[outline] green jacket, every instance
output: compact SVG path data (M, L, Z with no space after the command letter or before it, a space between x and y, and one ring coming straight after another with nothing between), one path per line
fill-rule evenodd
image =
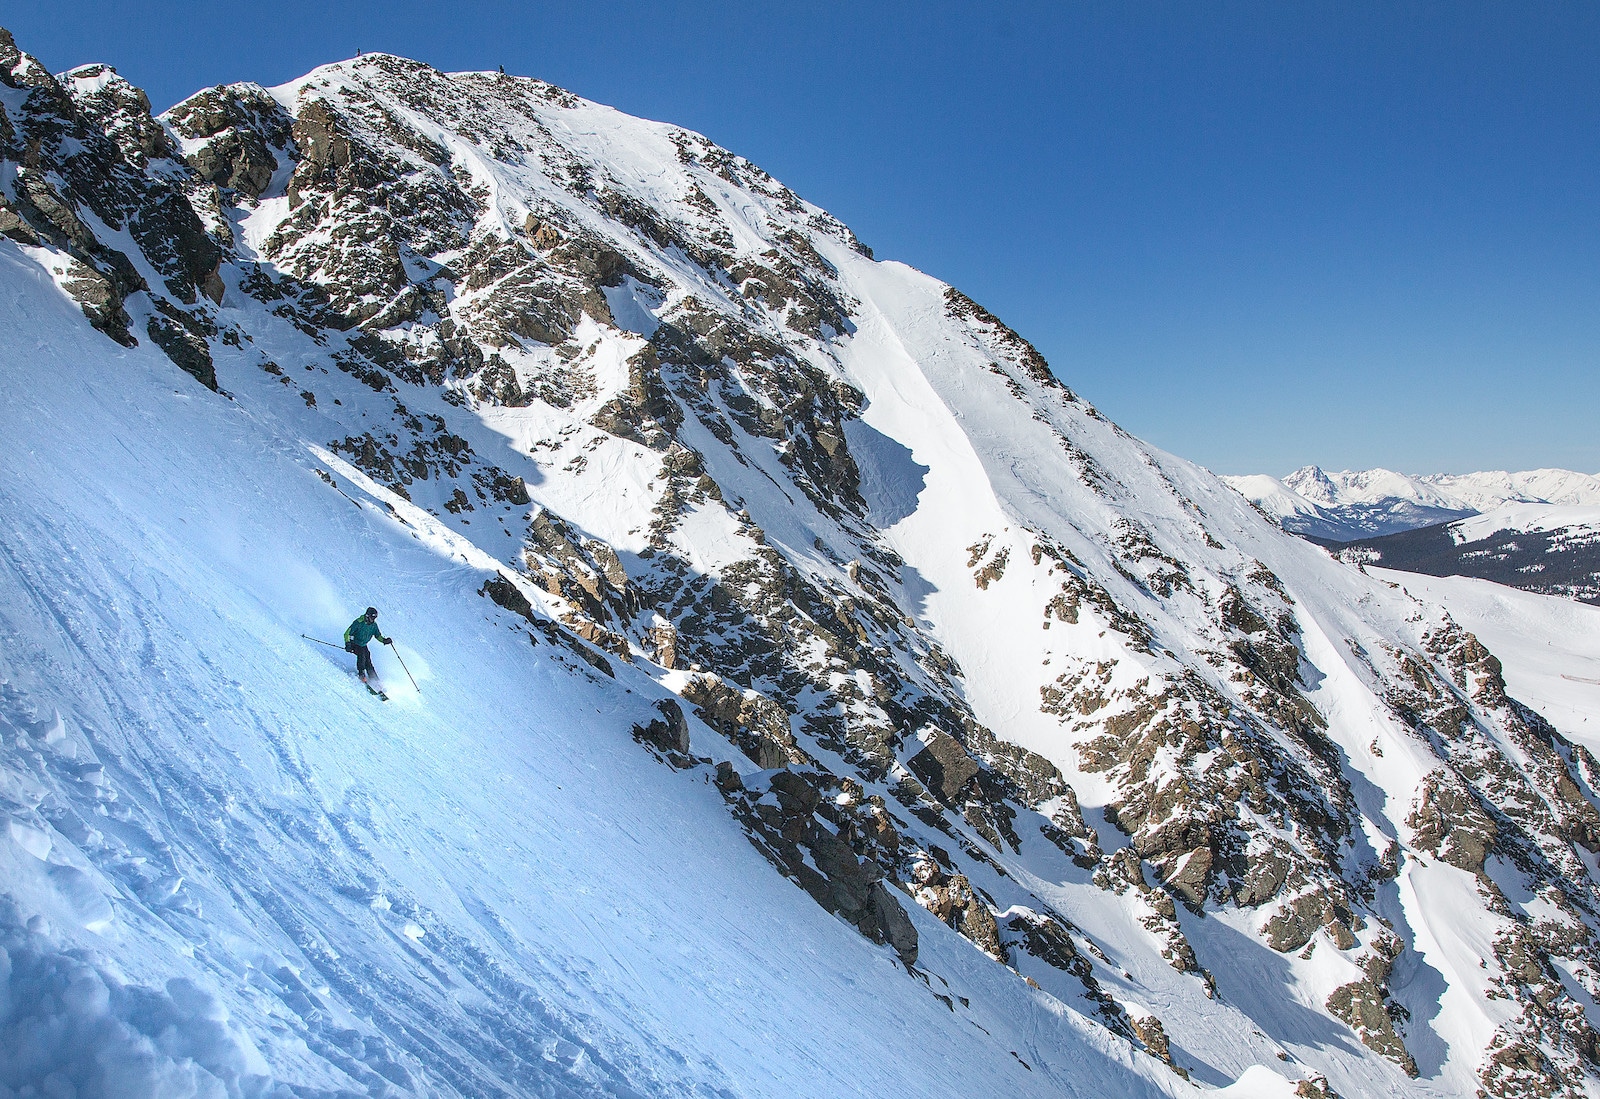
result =
M387 643L389 639L382 635L377 624L368 621L364 615L353 621L344 633L344 640L347 645L366 646L375 637L381 642Z

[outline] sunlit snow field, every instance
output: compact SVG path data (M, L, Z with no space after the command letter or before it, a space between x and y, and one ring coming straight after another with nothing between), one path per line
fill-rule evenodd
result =
M751 849L710 785L662 767L629 736L664 690L623 666L616 681L558 660L476 590L487 576L467 547L419 514L404 523L351 482L352 501L330 492L312 470L322 462L260 411L195 388L152 347L113 349L12 245L0 243L0 433L7 453L0 488L0 723L8 744L0 784L9 825L0 844L0 873L15 900L1 912L16 1044L0 1051L0 1072L70 1078L104 1068L132 1094L222 1094L263 1094L274 1080L329 1094L341 1089L444 1087L466 1095L1076 1095L1182 1093L1182 1081L1025 985L954 937L925 933L922 966L985 1010L953 1012L893 957L809 901ZM331 641L370 602L421 686L416 694L386 649L375 653L394 700L384 705L360 690L344 654L301 639L302 632ZM729 749L696 723L695 750L726 757Z

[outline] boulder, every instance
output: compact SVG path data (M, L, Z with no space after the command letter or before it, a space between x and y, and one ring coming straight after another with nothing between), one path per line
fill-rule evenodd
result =
M933 730L925 736L922 749L910 758L906 766L943 802L949 805L957 802L970 781L978 775L980 768L955 738L942 730Z
M1331 994L1326 1005L1329 1012L1350 1026L1366 1046L1397 1064L1411 1077L1419 1076L1418 1067L1394 1027L1381 990L1366 978L1340 987Z
M919 942L916 928L900 903L890 892L882 881L872 883L871 892L872 911L885 940L894 948L906 966L913 966L918 958Z
M651 720L646 724L635 724L632 729L635 739L651 744L663 752L687 757L690 747L689 730L681 708L678 704L669 700L659 700L656 705L662 716Z

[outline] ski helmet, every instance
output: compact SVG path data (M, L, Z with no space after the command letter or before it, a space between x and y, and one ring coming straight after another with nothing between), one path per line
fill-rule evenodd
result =
M370 618L375 618L378 613L377 608L369 606L365 611L365 615Z

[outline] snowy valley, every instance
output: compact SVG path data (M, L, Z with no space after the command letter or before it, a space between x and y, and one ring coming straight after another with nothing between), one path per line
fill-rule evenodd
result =
M839 221L700 134L623 115L540 81L494 73L447 74L383 53L324 67L286 85L213 87L154 117L144 95L102 64L55 76L0 32L0 512L0 1096L1183 1096L1600 1095L1600 771L1585 684L1587 617L1562 626L1563 674L1484 597L1364 570L1284 531L1218 477L1127 435L1061 382L1029 343L952 286L872 253ZM371 698L330 643L368 602L397 646L376 656L392 700ZM1538 622L1593 608L1528 602Z

